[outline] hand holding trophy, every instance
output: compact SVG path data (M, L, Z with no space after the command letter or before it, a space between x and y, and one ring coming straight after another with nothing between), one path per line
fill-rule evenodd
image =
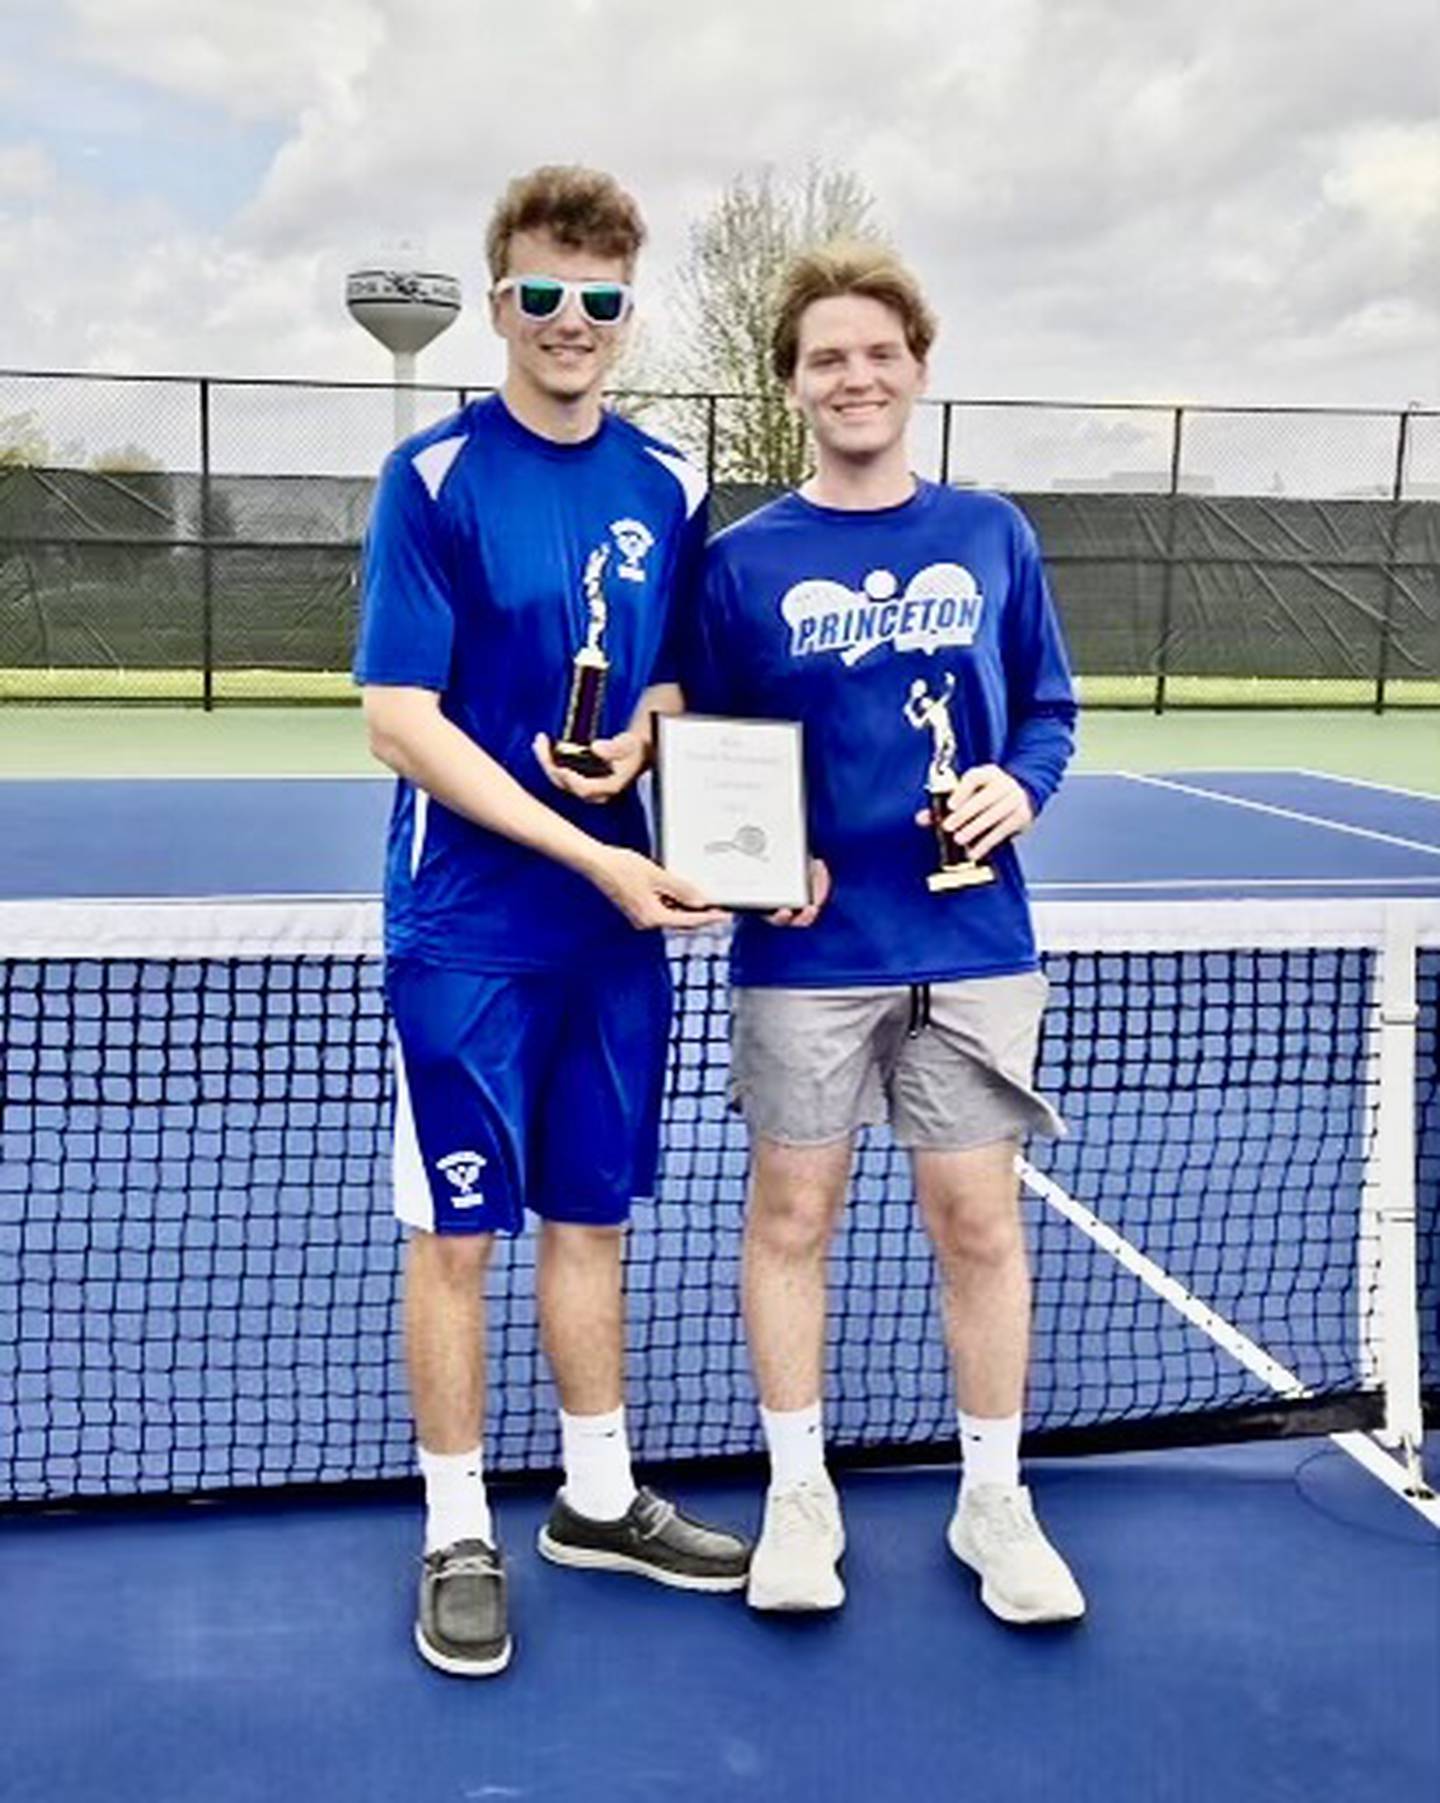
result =
M610 554L608 544L592 551L586 562L583 584L589 615L589 627L586 641L573 658L571 683L562 732L552 751L554 763L588 777L603 777L611 774L611 764L593 748L600 724L609 665L602 643L607 616L602 577Z
M973 859L962 843L946 829L945 820L957 778L955 768L956 739L948 705L955 688L954 672L947 672L943 692L932 696L925 678L914 679L903 709L907 722L918 731L928 729L933 735L933 750L926 781L929 803L929 817L938 845L939 867L927 875L927 886L935 893L986 884L995 881L994 869Z

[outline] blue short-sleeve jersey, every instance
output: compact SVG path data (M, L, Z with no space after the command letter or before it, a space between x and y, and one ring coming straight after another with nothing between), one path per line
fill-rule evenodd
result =
M1037 957L1023 877L1013 846L1005 845L990 858L999 880L988 886L935 894L924 880L938 866L934 835L915 824L940 741L932 704L943 700L953 738L952 769L999 763L1026 787L1037 814L1059 782L1072 751L1076 705L1064 644L1033 532L1019 509L997 496L922 483L904 504L873 511L835 510L788 494L717 536L708 549L699 605L687 632L682 680L693 711L803 721L812 848L830 866L833 893L813 927L776 928L753 916L739 922L731 971L741 986L866 986L1018 972L1036 967Z
M569 798L549 784L532 751L536 732L561 733L575 654L585 643L593 621L585 574L604 552L598 580L608 672L599 735L608 737L627 727L645 688L678 676L673 636L677 598L697 581L705 523L704 482L679 454L611 413L585 443L563 446L530 433L493 395L398 445L383 467L364 546L362 613L354 676L361 685L414 686L438 692L442 712L532 793L595 838L634 849L648 850L646 821L635 789L603 806ZM606 936L634 930L593 885L558 863L448 809L400 780L390 823L385 889L387 950L470 970L543 970L589 955Z

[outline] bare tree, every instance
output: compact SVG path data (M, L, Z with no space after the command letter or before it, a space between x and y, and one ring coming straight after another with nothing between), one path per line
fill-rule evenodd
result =
M799 251L835 237L882 239L874 218L875 200L855 173L812 164L800 177L783 178L770 169L735 177L710 211L692 227L688 247L677 274L673 336L650 379L672 389L738 397L714 403L712 445L709 407L671 403L665 412L673 434L698 458L712 454L715 476L729 480L792 486L803 478L809 463L805 433L770 366L770 339L777 285L787 264Z
M129 474L136 473L153 474L162 471L163 465L149 453L133 441L98 453L90 459L90 469L105 474Z
M46 465L50 457L49 440L35 412L25 411L0 416L0 468L28 468Z

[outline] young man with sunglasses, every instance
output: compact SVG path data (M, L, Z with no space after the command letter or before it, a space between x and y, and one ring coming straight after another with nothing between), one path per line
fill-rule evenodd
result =
M762 1534L752 1561L748 1599L757 1609L828 1610L843 1602L841 1508L824 1463L821 1404L828 1245L844 1203L856 1130L887 1119L910 1154L918 1204L937 1256L947 1341L958 1395L963 1481L947 1539L956 1557L979 1574L984 1604L1012 1624L1075 1620L1085 1607L1074 1579L1037 1524L1017 1463L1029 1335L1029 1282L1014 1161L1021 1137L1059 1123L1030 1085L1044 991L1022 876L1011 844L1057 787L1072 751L1075 704L1063 643L1031 527L1006 500L918 481L907 460L907 423L924 386L934 322L913 277L882 248L839 244L798 259L783 283L772 343L775 368L814 435L815 475L713 541L683 688L697 711L803 720L813 845L828 872L812 906L796 914L742 920L734 940L734 1089L750 1130L752 1158L743 1263L744 1311L772 1469ZM941 848L927 805L936 792L952 846Z
M721 918L690 884L653 864L635 781L647 758L650 712L679 706L670 633L674 603L697 573L705 519L703 482L677 454L601 406L601 389L623 345L643 227L634 203L607 175L552 166L512 182L489 224L492 322L507 346L504 388L401 444L383 467L366 547L363 621L356 666L374 753L399 774L386 874L387 991L395 1027L398 1092L394 1169L396 1214L410 1227L404 1300L407 1359L428 1506L416 1638L421 1656L446 1672L484 1676L510 1659L504 1571L483 1477L484 1280L496 1234L519 1232L527 1208L541 1217L536 1276L541 1335L560 1398L564 1486L540 1535L539 1551L557 1563L638 1573L678 1587L720 1591L744 1586L749 1549L738 1537L703 1527L633 1482L622 1407L622 1237L632 1198L652 1190L671 995L662 927L697 928ZM588 654L588 682L603 674L597 732L567 760L559 743Z

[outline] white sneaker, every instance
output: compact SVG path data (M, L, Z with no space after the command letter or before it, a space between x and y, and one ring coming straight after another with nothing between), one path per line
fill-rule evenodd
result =
M762 1533L751 1559L747 1596L748 1604L758 1610L826 1610L838 1608L844 1600L844 1586L835 1567L844 1550L845 1538L838 1497L827 1475L767 1492Z
M950 1521L946 1539L953 1554L981 1577L981 1600L997 1617L1011 1624L1027 1625L1078 1620L1085 1612L1085 1598L1064 1561L1046 1537L1036 1520L1028 1488L986 1484L970 1488Z

